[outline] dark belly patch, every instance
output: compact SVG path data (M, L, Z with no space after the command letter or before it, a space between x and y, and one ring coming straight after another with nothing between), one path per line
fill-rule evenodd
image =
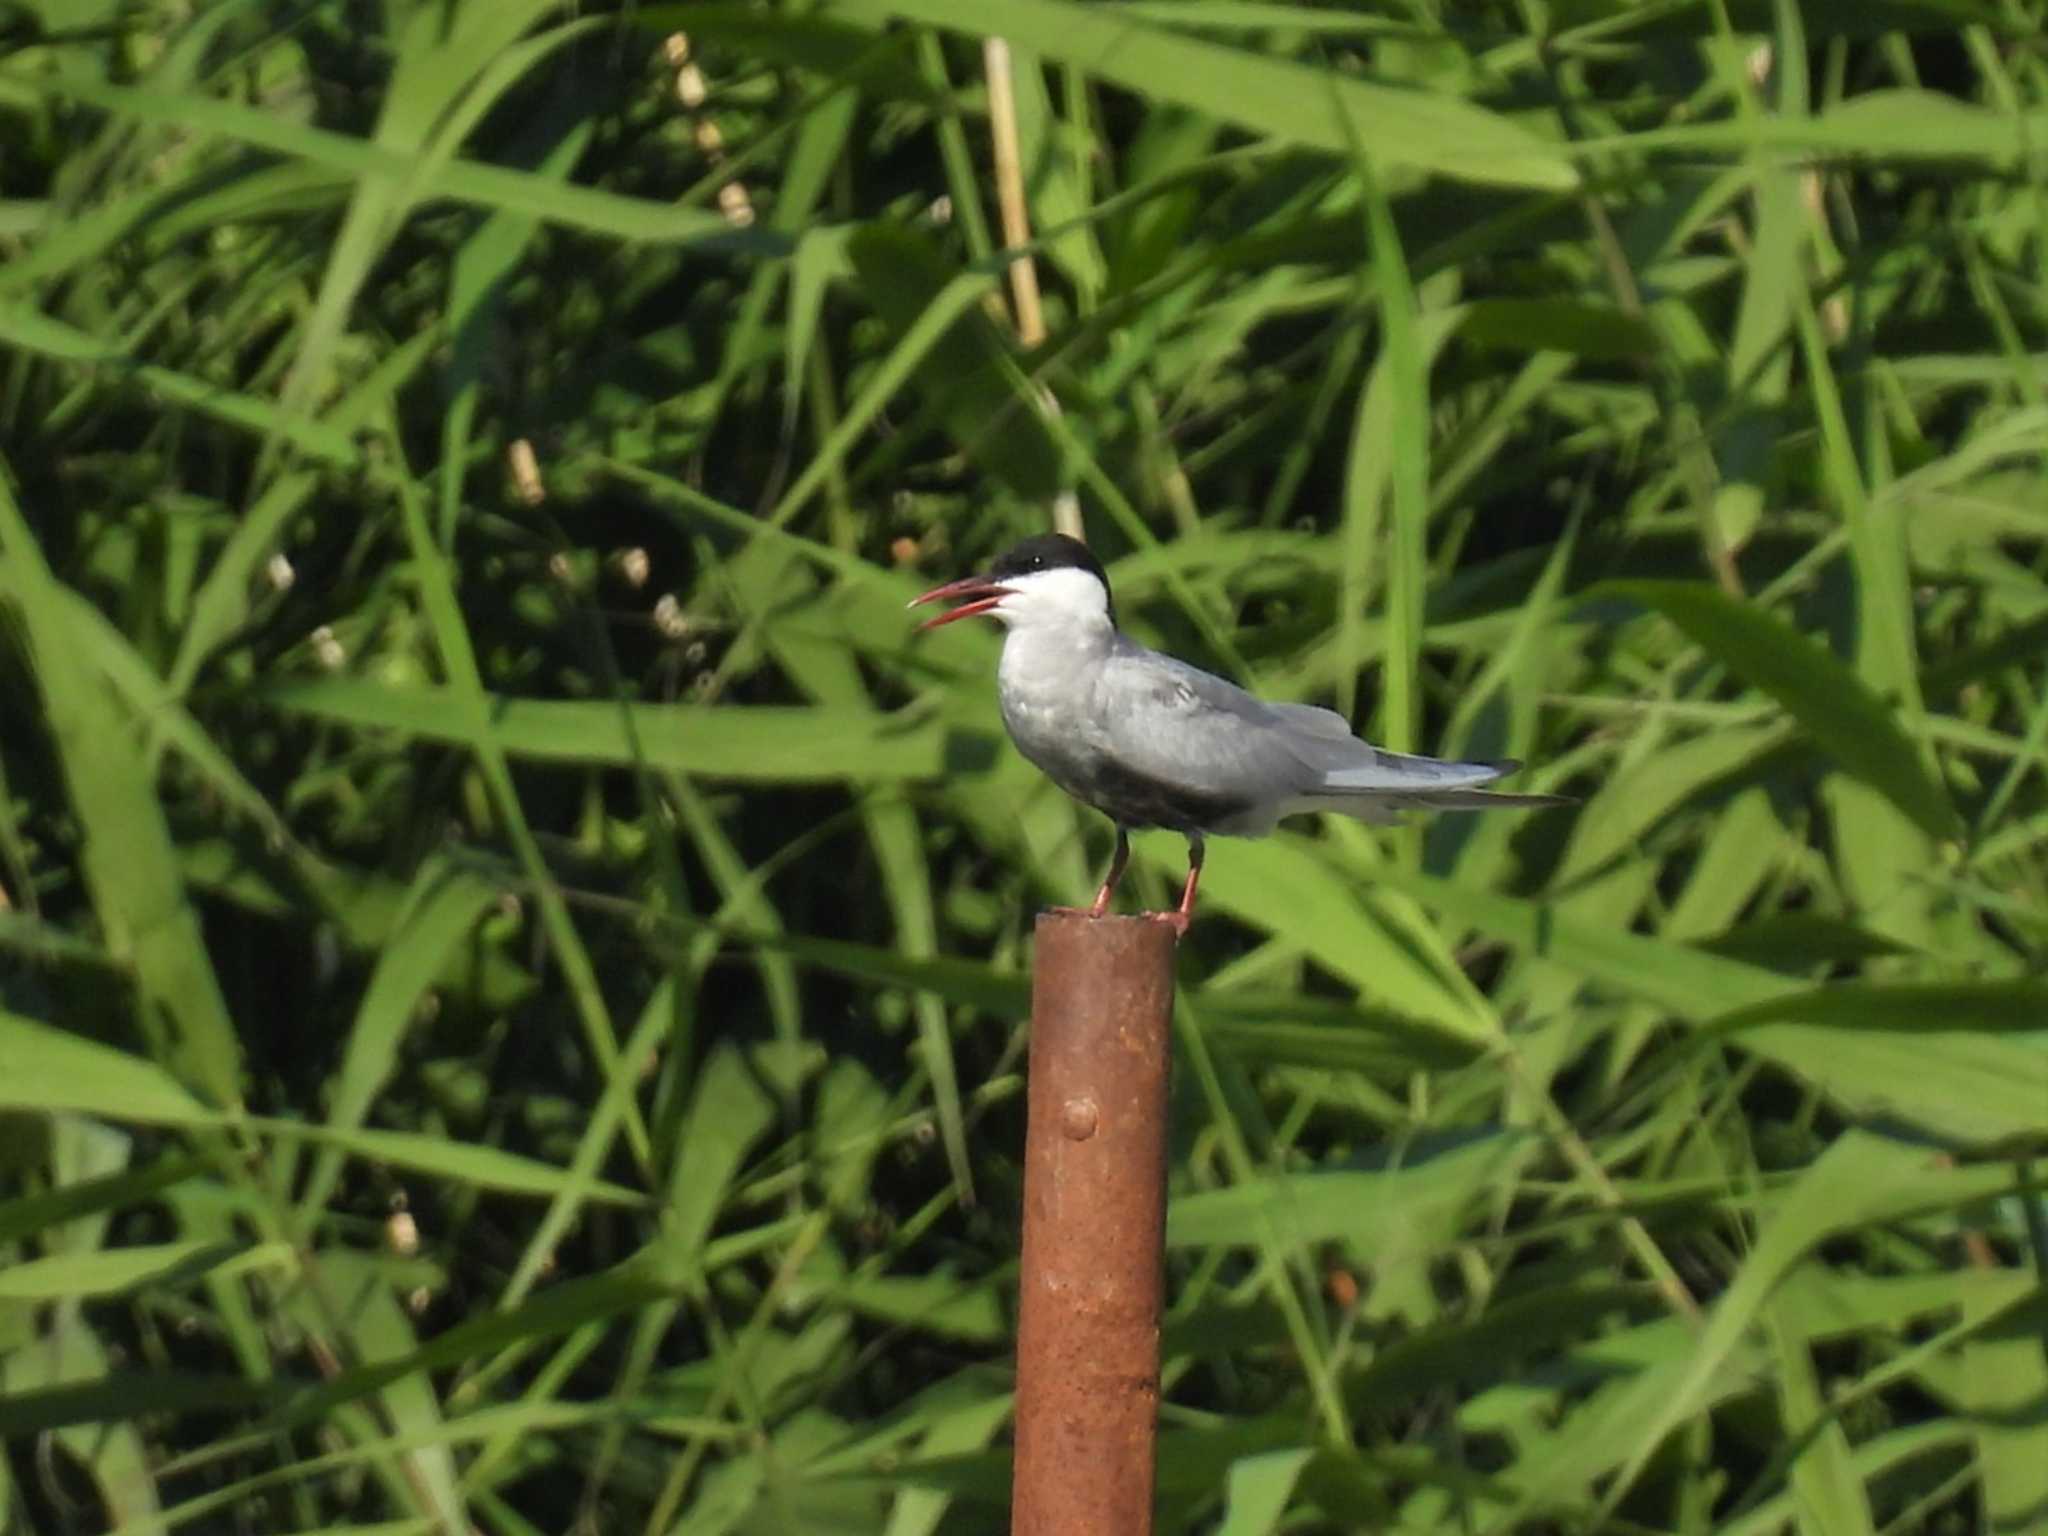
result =
M1215 827L1251 809L1254 803L1241 797L1206 793L1173 784L1100 759L1074 779L1053 775L1062 788L1128 828L1165 828L1186 833Z

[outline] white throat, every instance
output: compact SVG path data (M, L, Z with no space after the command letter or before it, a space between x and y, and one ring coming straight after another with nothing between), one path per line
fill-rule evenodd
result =
M1078 639L1084 636L1105 641L1113 632L1107 588L1091 573L1074 567L1061 567L1002 578L1001 584L1010 592L992 611L992 615L1014 632L1065 630Z

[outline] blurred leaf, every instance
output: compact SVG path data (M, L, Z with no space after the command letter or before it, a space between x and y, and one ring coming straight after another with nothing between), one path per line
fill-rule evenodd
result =
M490 733L508 755L557 762L647 766L709 776L761 782L838 781L852 774L873 779L929 778L938 775L948 743L940 723L841 707L681 706L494 698L488 703ZM277 707L360 728L385 729L458 745L474 745L474 735L442 689L393 687L352 678L280 685L265 695Z
M291 1267L295 1258L288 1244L271 1244L252 1249L204 1242L183 1242L107 1249L16 1263L0 1271L0 1300L45 1301L74 1297L113 1295L148 1286L182 1283L228 1267L235 1273L254 1268Z
M1297 1479L1313 1452L1303 1449L1268 1452L1239 1460L1231 1465L1227 1476L1225 1516L1216 1536L1269 1536L1280 1529Z
M147 1061L53 1028L0 1011L0 1108L45 1112L72 1111L99 1115L112 1121L203 1128L243 1124L283 1137L330 1144L354 1155L489 1188L534 1195L554 1195L568 1180L558 1169L496 1148L466 1144L427 1134L363 1128L336 1129L230 1115L208 1109L183 1090L173 1078ZM593 1182L584 1190L588 1197L629 1204L640 1203L641 1197L616 1186Z
M131 357L120 346L99 340L40 313L12 305L0 307L0 344L83 367L105 368L130 377L143 393L196 410L258 437L280 435L308 457L337 466L351 466L357 459L356 447L346 434L322 423L295 420L268 401L222 389L216 384Z
M195 1126L218 1123L222 1117L199 1102L166 1071L145 1060L52 1027L0 1011L0 1103L9 1108L54 1113L68 1111L101 1114L109 1118L146 1123Z
M687 1118L670 1173L672 1232L682 1251L694 1256L704 1245L749 1147L773 1124L774 1110L769 1098L753 1080L737 1050L728 1044L713 1051L697 1078L696 1112Z
M1297 1245L1342 1240L1376 1265L1425 1254L1446 1242L1470 1200L1494 1181L1526 1146L1519 1135L1505 1133L1473 1138L1435 1150L1412 1149L1398 1164L1376 1171L1331 1170L1278 1176L1182 1196L1168 1209L1168 1248L1246 1243L1269 1221L1282 1241Z
M200 1158L163 1158L144 1169L126 1169L95 1178L81 1179L41 1194L24 1195L0 1203L0 1242L13 1242L88 1214L106 1213L146 1201L161 1191L204 1174L207 1166Z
M74 1473L83 1476L110 1524L161 1527L163 1509L145 1435L132 1418L56 1429L47 1444L51 1452L60 1451ZM37 1347L12 1349L5 1358L7 1394L63 1395L80 1383L100 1384L114 1373L110 1353L77 1309L59 1306ZM8 1399L0 1397L0 1411Z
M402 1478L389 1478L404 1506L434 1519L442 1530L458 1536L468 1527L467 1508L459 1488L455 1459L443 1438L445 1423L434 1382L428 1373L416 1372L392 1378L379 1394L380 1406L391 1427L404 1467ZM381 1362L411 1359L418 1347L412 1323L376 1262L355 1253L323 1253L319 1274L345 1324L353 1358L371 1367Z
M1555 351L1596 358L1622 360L1647 356L1657 349L1655 332L1639 319L1620 311L1575 301L1488 299L1466 305L1458 332L1463 339L1485 345L1520 351Z
M1376 904L1362 905L1354 888L1310 850L1284 837L1233 846L1205 866L1203 893L1215 906L1261 929L1278 930L1289 944L1387 1009L1439 1034L1442 1049L1455 1053L1490 1049L1496 1038L1484 1006L1438 946L1437 935L1421 933L1399 913ZM1286 892L1286 904L1275 906L1275 891Z
M988 1346L999 1345L1007 1340L1009 1324L993 1286L988 1281L966 1282L944 1273L910 1277L869 1277L853 1279L839 1287L839 1294L857 1311L881 1321Z
M681 30L698 40L725 46L746 57L758 57L855 83L867 93L918 101L942 100L908 61L898 39L879 39L864 29L812 13L761 10L748 6L691 0L688 4L643 6L631 13L630 20L648 31L665 35Z
M1060 450L1041 418L1041 409L1021 369L980 305L955 307L942 301L970 278L949 266L931 242L910 228L875 223L855 231L845 247L865 294L898 338L908 345L925 317L953 316L937 334L924 333L915 375L927 408L942 419L961 450L1023 498L1049 499L1062 488Z
M1929 772L1922 754L1898 726L1890 708L1829 652L1760 609L1734 601L1710 587L1694 583L1624 581L1607 584L1595 592L1641 603L1676 623L1697 644L1742 679L1777 700L1843 767L1875 788L1933 838L1959 837L1961 824L1944 790Z
M121 969L121 962L98 945L78 938L65 930L19 913L0 911L0 947L48 965L67 963Z
M399 1047L428 988L446 971L459 946L470 937L480 917L500 899L498 887L440 861L431 859L421 869L395 922L389 942L381 950L349 1035L341 1068L333 1080L326 1127L340 1133L362 1126L376 1097L397 1065ZM333 1147L324 1151L308 1181L299 1205L303 1217L311 1218L325 1206L339 1177L343 1155Z
M1743 963L1791 971L1823 964L1840 964L1908 953L1904 946L1847 921L1815 913L1777 913L1697 941L1701 949Z
M520 212L572 228L605 233L627 240L692 243L766 251L779 250L782 241L770 234L735 229L717 214L563 183L537 174L457 159L431 169L415 188L422 199L448 198L484 208ZM408 183L420 167L408 156L350 136L312 128L273 113L207 97L164 94L72 78L59 84L37 84L145 121L176 125L193 132L217 134L364 178Z
M30 1390L11 1390L0 1396L0 1433L12 1437L31 1436L71 1424L120 1424L149 1415L265 1408L282 1396L283 1388L229 1377L203 1377L125 1368L62 1385Z
M1982 1034L1947 1033L1940 1047L1866 1030L1847 1045L1837 1031L1803 1023L1758 1023L1738 1036L1741 1047L1777 1063L1834 1096L1852 1114L1893 1120L1972 1147L2039 1133L2042 1084L2048 1077L2048 1053ZM1543 904L1522 902L1390 870L1382 878L1415 893L1419 899L1600 983L1666 1008L1676 1017L1699 1025L1740 1009L1760 1008L1794 988L1774 973L1642 936L1577 925Z
M223 1107L240 1103L241 1053L198 921L176 869L168 827L133 738L102 682L78 652L67 591L55 580L10 493L4 464L0 469L0 582L30 639L37 684L58 752L83 846L80 856L108 950L134 972L138 1021L162 1058L186 1081Z
M2030 979L2004 982L1932 984L1836 982L1808 991L1784 995L1708 1020L1703 1027L1716 1032L1736 1033L1758 1024L1779 1021L1828 1026L1847 1030L1929 1034L1969 1031L2038 1035L2048 1041L2048 984ZM2048 1053L2043 1053L2044 1070L2048 1070Z
M834 11L850 15L888 15L1005 39L1157 99L1213 114L1244 128L1347 157L1361 144L1377 158L1483 182L1557 190L1575 186L1578 178L1565 154L1507 120L1451 96L1385 87L1155 28L1099 8L1055 0L995 0L970 14L935 0L837 0Z
M1604 1502L1611 1506L1634 1484L1655 1448L1696 1407L1706 1383L1754 1323L1767 1297L1805 1254L1833 1235L1913 1214L1950 1211L1998 1192L2010 1177L2001 1167L1948 1168L1932 1153L1852 1131L1833 1144L1779 1203L1728 1290L1721 1297L1695 1349L1642 1372L1621 1399L1637 1417L1622 1439L1627 1461Z

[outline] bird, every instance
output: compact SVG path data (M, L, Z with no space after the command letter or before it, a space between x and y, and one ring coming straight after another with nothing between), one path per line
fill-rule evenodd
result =
M933 587L908 604L956 603L918 626L919 632L983 615L1006 627L996 681L1000 716L1015 747L1069 796L1109 816L1117 838L1108 874L1085 916L1104 917L1128 863L1130 831L1161 827L1184 835L1190 864L1176 910L1151 914L1185 935L1192 919L1208 836L1267 836L1284 816L1330 810L1378 825L1399 822L1401 811L1547 807L1573 803L1565 796L1490 791L1484 787L1519 768L1517 761L1454 761L1390 752L1360 740L1342 714L1310 704L1266 701L1213 674L1142 645L1120 631L1108 574L1089 548L1078 539L1057 532L1023 539L980 573Z

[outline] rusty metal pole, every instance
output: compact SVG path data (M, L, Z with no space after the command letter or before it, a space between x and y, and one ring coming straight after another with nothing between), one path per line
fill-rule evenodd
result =
M1167 1098L1175 933L1159 920L1049 912L1037 917L1029 1062L1012 1514L1012 1536L1149 1536L1153 1529L1166 1169Z

